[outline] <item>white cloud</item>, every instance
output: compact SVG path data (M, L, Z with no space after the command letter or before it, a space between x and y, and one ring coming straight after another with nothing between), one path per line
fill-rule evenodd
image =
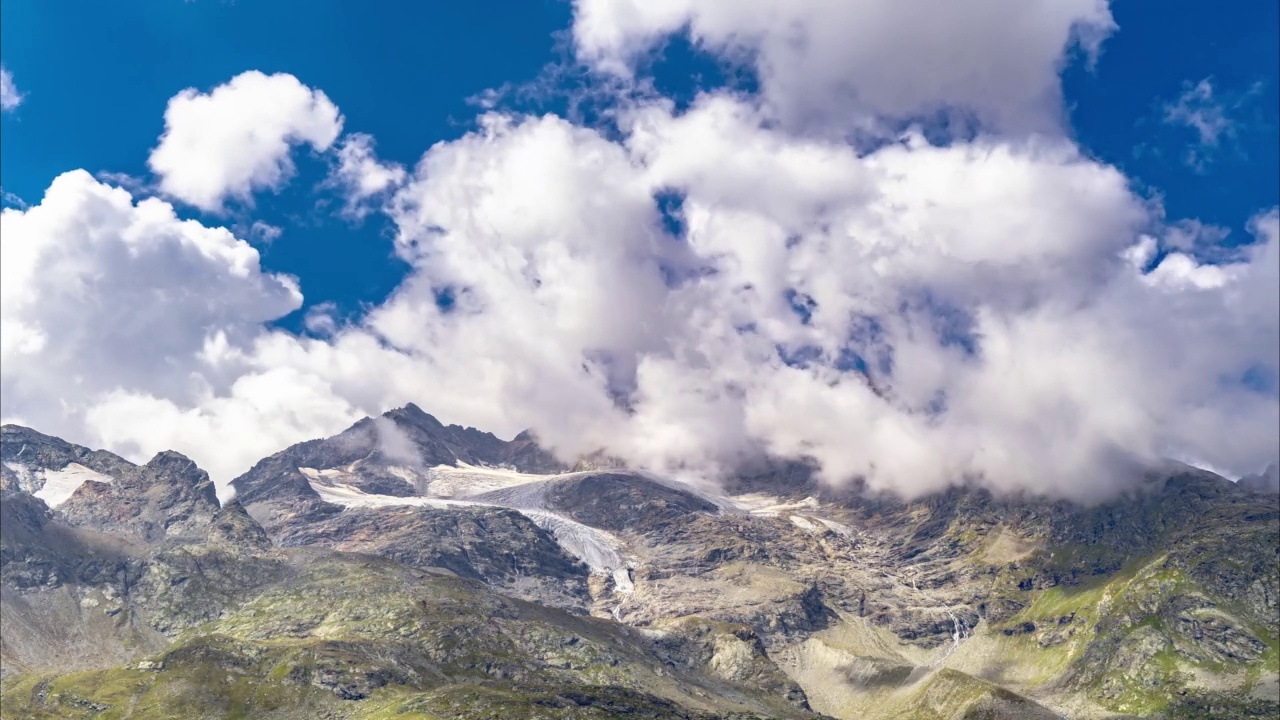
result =
M410 174L378 161L361 135L342 143L336 174L352 198L376 200L397 227L396 252L413 270L394 294L363 317L338 322L333 306L315 305L304 320L311 336L296 336L265 325L302 304L293 280L263 272L254 249L225 231L179 221L159 199L139 202L78 172L60 177L38 207L3 213L4 413L73 439L140 456L170 446L189 454L223 482L287 443L334 433L358 417L413 401L443 418L510 436L528 426L566 457L599 449L655 469L710 477L757 451L814 458L832 483L863 475L872 486L916 495L971 476L994 488L1023 488L1082 498L1105 495L1137 462L1175 455L1235 473L1255 472L1280 455L1280 407L1275 388L1280 365L1280 215L1270 210L1252 222L1257 242L1233 256L1214 255L1215 230L1188 220L1164 223L1161 209L1135 196L1121 172L1089 158L1064 137L993 133L939 148L912 131L870 153L776 119L804 108L833 77L796 78L797 67L833 68L845 50L818 36L801 63L769 31L730 7L699 7L693 30L708 43L750 43L770 65L764 105L744 96L706 94L680 114L662 99L627 104L613 136L557 118L484 114L475 133L430 147ZM1058 92L1051 73L1077 19L1099 32L1111 26L1104 4L1015 11L1013 24L1043 30L1004 39L970 23L943 34L949 6L923 16L926 63L885 73L911 92L858 95L858 112L881 116L964 103L1018 131L1036 125L1028 104ZM635 6L636 16L605 24L585 0L578 24L595 30L597 62L629 58L661 30L689 15L685 4ZM768 20L804 11L802 29L834 26L912 39L898 11L876 10L864 26L828 8L755 6ZM911 86L943 55L969 72L956 87ZM1021 62L1031 69L1006 93L987 94L983 68ZM289 147L269 143L256 149L272 163L286 163ZM674 217L663 218L658 196L680 198ZM877 73L847 62L857 80Z
M1242 92L1223 92L1214 85L1210 77L1196 83L1184 85L1184 92L1174 101L1166 103L1163 107L1163 121L1168 124L1185 127L1193 131L1195 139L1185 154L1186 164L1199 171L1204 171L1214 160L1222 145L1236 137L1239 129L1235 116L1261 89L1261 82Z
M973 113L989 126L1015 131L1054 132L1060 125L1058 74L1068 50L1075 45L1093 56L1115 27L1106 0L1070 0L1028 3L1020 0L988 0L960 3L925 0L873 0L862 2L819 0L576 0L573 33L580 59L605 72L629 76L638 58L670 36L685 30L699 46L753 67L762 84L764 102L771 115L798 128L868 129L884 117L904 118L951 110Z
M1224 467L1245 471L1277 454L1275 397L1221 383L1256 366L1274 374L1277 359L1262 338L1277 321L1262 308L1245 324L1222 306L1268 267L1262 254L1236 267L1158 268L1149 277L1127 262L1154 210L1131 194L1121 173L1086 158L1065 141L1018 143L988 140L939 149L914 138L861 158L848 146L804 141L764 128L752 109L728 98L707 98L682 117L657 106L633 115L626 149L553 118L516 122L490 116L482 133L431 150L399 198L400 249L418 272L369 322L454 394L423 394L453 417L508 432L530 423L546 441L572 454L599 447L650 466L713 472L753 448L818 458L832 481L865 474L875 486L919 492L974 474L996 487L1033 487L1081 497L1103 493L1130 461L1188 452ZM685 243L663 237L652 197L661 188L684 194ZM872 368L872 382L842 369L841 353L857 352ZM807 321L788 307L788 291L811 297L815 307ZM777 350L813 354L806 368L785 365ZM663 267L697 276L673 288L663 282ZM436 294L452 287L453 310L440 312ZM610 395L628 395L631 414L614 409ZM1216 281L1170 282L1175 277L1216 275Z
M97 442L124 451L139 460L165 449L178 448L195 460L220 483L219 495L225 498L230 490L225 483L250 467L253 462L304 438L324 437L355 422L362 415L334 393L332 388L321 379L284 366L260 372L249 372L235 379L231 386L222 392L208 392L190 400L180 401L142 391L117 391L109 393L89 406L83 423Z
M289 150L296 145L308 145L320 152L329 148L341 132L343 120L336 107L323 92L306 87L293 76L281 73L272 75L250 70L205 94L189 87L170 100L165 113L165 130L149 159L149 168L160 177L159 189L166 194L208 212L222 212L228 199L250 204L254 191L278 189L295 173Z
M283 229L277 226L272 225L263 221L258 220L251 223L247 233L251 240L264 245L272 243L283 234Z
M0 111L10 111L17 108L22 102L24 98L23 94L19 92L13 80L11 72L7 69L0 66Z
M304 320L304 327L314 335L321 336L333 335L339 327L339 322L335 315L337 308L334 302L324 302L313 306L307 310Z
M355 133L346 137L337 149L337 159L325 183L342 191L346 201L344 213L354 219L363 218L374 209L371 201L383 198L391 191L403 184L408 176L404 168L396 164L379 161L374 150L375 140L367 134Z
M1233 124L1226 116L1224 108L1215 100L1213 86L1210 79L1205 79L1193 85L1189 85L1177 101L1166 105L1164 109L1165 122L1184 125L1194 130L1201 144L1211 146L1217 145L1221 137L1232 131Z
M169 204L153 198L135 202L127 191L101 183L83 171L73 171L56 178L40 203L23 210L7 208L0 214L0 332L3 339L0 366L5 418L17 417L76 439L87 439L83 412L108 392L141 388L179 402L193 402L210 385L224 384L218 369L201 360L208 346L244 344L261 331L261 324L298 308L302 298L293 278L261 272L256 250L226 230L179 219Z

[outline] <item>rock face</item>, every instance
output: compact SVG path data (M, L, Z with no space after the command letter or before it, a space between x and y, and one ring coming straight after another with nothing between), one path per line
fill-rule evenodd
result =
M133 468L132 464L109 452L88 449L18 425L0 425L0 487L36 494L45 487L47 473L62 471L69 466L76 465L109 478Z
M444 425L412 405L267 457L234 482L237 498L218 508L208 477L183 456L164 452L142 467L21 428L5 426L0 514L0 593L6 622L1 655L4 717L83 717L128 710L131 716L372 717L416 714L428 717L944 718L1245 717L1280 713L1280 496L1176 463L1142 470L1123 495L1091 507L960 487L913 501L820 487L805 464L763 460L746 467L720 494L592 458L566 468L525 433L508 443L474 429Z
M85 448L19 426L7 425L0 429L0 447L6 488L30 493L55 508L58 516L74 527L129 534L142 541L154 541L169 537L203 537L208 521L219 509L215 488L207 474L186 457L171 451L158 454L142 467L109 453Z
M482 581L509 594L565 608L585 608L590 601L588 569L566 553L550 534L517 512L492 508L470 507L447 508L405 507L397 508L353 508L315 522L290 524L279 532L279 544L288 547L320 547L376 555L419 568L443 568L461 577Z
M584 472L559 479L531 483L471 496L474 501L495 503L515 507L555 511L585 525L612 532L656 532L697 515L718 512L718 506L686 489L664 485L637 474L613 472Z
M250 517L239 501L232 499L211 518L207 532L207 544L212 545L219 545L252 550L265 550L271 546L271 542L262 526Z
M126 468L111 483L85 482L57 510L72 526L117 532L126 529L144 541L178 537L203 538L210 520L219 510L215 488L208 475L185 456L167 450L155 456L145 465Z

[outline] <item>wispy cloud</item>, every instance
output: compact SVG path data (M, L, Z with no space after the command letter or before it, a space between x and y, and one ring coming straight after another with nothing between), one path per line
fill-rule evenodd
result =
M0 206L7 207L14 207L23 210L27 209L30 205L22 198L14 193L5 191L0 187Z
M248 229L248 236L251 241L264 245L269 244L280 237L283 233L283 229L265 222L259 220L253 222Z
M1187 127L1195 132L1196 140L1186 153L1186 163L1198 171L1204 171L1213 160L1219 148L1237 135L1238 123L1234 116L1261 88L1261 83L1256 83L1244 92L1224 92L1215 86L1212 78L1206 78L1195 83L1185 83L1183 92L1175 101L1166 103L1163 107L1163 120L1168 124Z
M18 107L22 102L25 96L18 91L13 79L11 72L6 68L0 67L0 110L6 111L10 111Z

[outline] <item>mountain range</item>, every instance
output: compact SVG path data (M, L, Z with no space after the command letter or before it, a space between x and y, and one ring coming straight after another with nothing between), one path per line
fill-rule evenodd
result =
M764 460L742 468L718 486L691 484L596 457L565 464L525 433L508 442L479 430L445 424L412 404L262 459L231 483L235 497L221 503L207 473L178 452L162 452L142 466L13 424L0 437L0 707L3 718L920 718L1271 718L1280 714L1280 477L1275 468L1237 482L1173 461L1137 471L1130 486L1107 502L1086 506L1045 497L998 495L972 484L909 501L852 487L827 488L804 463Z

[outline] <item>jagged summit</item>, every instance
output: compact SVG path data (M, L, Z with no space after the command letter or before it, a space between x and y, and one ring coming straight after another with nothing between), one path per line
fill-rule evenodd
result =
M348 483L365 492L396 496L414 495L432 467L466 465L510 468L520 472L547 473L565 470L565 466L525 434L509 442L474 428L444 424L412 403L373 418L364 418L336 436L299 443L260 461L251 469L231 482L238 498L251 510L265 501L314 506L319 499L311 489L308 474L318 475L330 471L346 473Z
M442 428L446 426L432 415L426 412L414 403L408 403L403 406L389 410L380 416L395 421L403 422L407 424L422 425L428 427Z

